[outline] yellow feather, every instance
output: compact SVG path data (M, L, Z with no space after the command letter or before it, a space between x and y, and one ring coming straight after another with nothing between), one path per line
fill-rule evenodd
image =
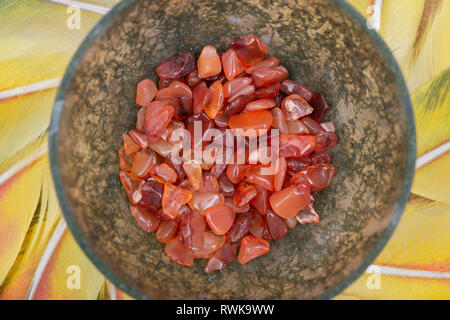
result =
M450 139L450 67L438 75L431 81L417 91L412 95L412 99L416 121L417 141L417 154L421 155Z
M450 280L446 279L430 279L407 277L403 277L384 275L380 275L380 288L371 285L373 280L374 274L364 274L341 294L334 298L337 299L410 299L442 299L448 300L450 297Z
M86 35L101 17L100 15L88 12L81 12L81 25L79 30L67 28L66 22L71 14L66 11L68 7L49 2L26 0L6 2L7 8L0 10L0 20L2 24L0 31L0 91L36 82L50 78L61 77L72 55Z
M450 153L432 162L420 169L416 171L412 188L412 192L421 196L450 205Z
M419 197L412 197L408 204L403 216L391 239L380 255L376 259L375 264L427 271L450 272L450 205L432 201Z
M400 66L407 82L410 92L414 92L450 65L450 41L448 41L448 31L450 28L450 1L441 1L409 0L384 0L382 13L380 34L392 51ZM416 51L415 47L415 42L417 38L421 38L421 44ZM431 12L435 11L435 15L424 14L424 10ZM419 28L427 19L425 28ZM423 33L418 36L418 30Z
M5 182L0 185L0 284L2 283L17 257L19 253L39 200L42 186L43 173L46 165L46 159L41 157L37 160L15 174Z
M46 132L49 124L54 98L56 94L56 89L52 89L39 92L5 101L0 101L0 165L22 149L37 139Z
M368 16L368 9L371 4L371 1L369 0L348 0L347 2L351 4L363 17L367 18Z
M412 97L416 121L418 155L421 155L442 144L450 139L450 68L447 68L429 83L415 93ZM414 179L412 192L427 198L445 203L450 204L450 155L447 154L417 170Z
M66 230L54 251L45 269L33 298L37 300L70 299L84 299L93 300L97 298L105 280L104 276L99 272L81 250L78 246L68 229Z
M11 299L25 299L30 286L30 282L41 259L51 235L54 230L59 219L61 219L61 213L51 178L49 164L47 161L45 170L40 201L41 206L36 212L31 223L23 244L21 248L20 253L2 285L0 287L0 300Z

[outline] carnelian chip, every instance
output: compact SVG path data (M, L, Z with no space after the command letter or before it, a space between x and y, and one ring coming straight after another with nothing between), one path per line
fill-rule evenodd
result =
M118 154L119 156L119 161L121 170L126 171L131 171L132 169L133 163L132 156L126 154L124 147L121 147L119 150Z
M256 197L257 193L256 188L252 185L248 183L244 182L241 182L238 187L237 187L233 196L233 198L234 202L237 207L241 207L248 203L249 201L255 197Z
M272 109L272 114L273 118L272 127L278 129L280 134L287 134L289 133L289 129L284 115L281 109L277 107Z
M282 104L282 109L284 113L285 117L287 121L293 121L303 117L313 112L313 108L309 105L305 99L299 95L295 94L292 94L283 99Z
M250 200L250 204L257 210L259 214L264 215L265 215L270 208L270 204L269 200L271 192L266 189L260 186L256 185L254 186L257 192L257 194L254 198Z
M154 99L156 95L158 90L155 83L152 80L148 79L144 79L137 84L136 103L137 104L143 107L145 107Z
M299 83L292 80L286 80L282 81L280 90L283 92L288 95L295 94L296 94L302 97L308 102L310 101L313 95L312 94L311 90Z
M169 221L163 221L160 223L158 228L156 232L156 237L158 241L162 243L166 243L172 239L177 235L178 229L178 221L179 220L176 219Z
M224 244L227 238L223 235L218 235L214 233L210 230L206 230L208 231L203 232L203 245L201 248L197 249L193 249L193 253L195 258L203 259L208 258L215 252L219 250Z
M143 207L134 205L130 205L130 211L132 215L142 229L147 233L156 231L157 230L159 225L160 225L160 221L156 214L150 209L147 209Z
M297 186L291 186L271 195L270 200L271 207L276 214L283 218L290 218L297 215L298 212L309 204L310 200L310 190L309 186L301 185Z
M130 155L136 152L140 149L139 145L133 140L131 138L128 134L124 133L123 134L124 148L126 155Z
M222 109L224 100L223 87L220 81L215 81L209 88L209 92L210 96L209 101L205 107L204 106L204 110L206 114L210 119L214 119L218 115L221 110Z
M119 174L120 181L121 181L124 188L127 196L130 202L134 203L138 203L142 198L142 195L141 190L143 185L145 181L129 173L124 171L120 171Z
M231 42L231 47L237 54L239 58L244 65L249 66L253 65L257 63L265 58L267 54L267 49L262 39L256 36L250 36L243 39L235 40Z
M274 191L278 192L279 191L281 190L284 182L287 170L287 162L285 158L281 157L277 160L277 164L278 170L274 177Z
M194 258L192 253L186 249L180 236L178 236L167 242L164 250L170 259L175 262L181 265L188 266L192 266L194 262Z
M169 183L165 183L164 188L164 192L162 198L162 207L165 214L174 220L177 217L181 207L189 202L192 198L192 192L175 186Z
M274 240L280 240L285 237L288 231L288 229L284 221L281 217L269 210L265 216L266 224L271 237Z
M156 156L154 152L150 150L146 149L148 150L141 150L137 152L133 155L133 160L132 173L136 176L141 178L145 178L149 175L150 171L154 166L156 163Z
M177 175L176 171L167 164L163 163L153 168L151 172L152 177L156 180L162 183L169 183L174 184L177 180Z
M256 137L265 134L270 127L272 123L273 119L272 115L269 111L265 110L258 110L260 111L255 111L244 114L239 114L231 116L228 124L230 128L234 130L237 134L246 136L251 137Z
M209 89L204 81L202 81L194 88L193 93L193 110L194 114L199 114L203 112L209 101L211 96L211 93Z
M306 156L312 153L316 146L316 137L312 135L293 135L289 134L287 135L280 135L279 142L279 152L280 156L287 157L297 157Z
M229 49L229 50L222 54L221 61L222 61L223 69L225 75L227 79L227 80L231 80L243 72L244 72L246 67L242 63L239 59L236 53L233 49Z
M247 235L242 239L241 246L238 256L239 263L244 264L256 258L269 252L270 250L270 245L267 241L263 239L257 238L251 235Z
M214 206L216 205L223 204L225 200L223 195L221 193L215 192L207 192L201 193L197 192L193 194L193 197L189 203L189 205L193 210L197 210L201 213L202 213L209 208Z
M184 162L182 166L184 170L193 189L196 190L200 189L202 182L202 169L199 163L198 163L194 160L191 160Z
M244 236L247 235L251 227L252 223L252 217L251 213L247 212L245 212L238 215L231 229L228 231L227 236L227 240L234 243L237 242L241 241Z
M201 214L195 210L189 210L180 214L179 218L180 222L179 226L180 230L180 234L182 235L185 246L190 250L194 251L203 249L204 244L204 234L207 226L205 218Z
M235 212L229 206L222 204L224 205L218 205L208 208L205 212L206 220L211 229L215 234L219 235L223 235L227 233L233 224L235 217Z
M199 78L203 79L211 77L217 75L222 71L222 67L220 59L214 46L208 45L203 48L197 61L197 66L198 74Z
M148 135L149 141L153 143L158 141L164 132L171 120L175 112L174 106L168 105L168 100L161 101L155 101L150 103L146 109L145 122L145 133Z

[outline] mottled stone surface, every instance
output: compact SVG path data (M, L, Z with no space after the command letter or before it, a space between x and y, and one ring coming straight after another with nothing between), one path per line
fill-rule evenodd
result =
M162 0L158 1L124 1L122 12L105 18L77 54L66 75L56 101L51 130L51 161L61 205L72 231L82 247L98 267L120 287L135 296L162 299L168 298L281 299L315 298L342 289L344 280L353 274L353 278L371 261L389 236L400 215L405 189L409 188L411 157L414 135L407 110L408 104L396 83L398 79L374 42L346 11L329 0L289 1ZM340 169L331 187L319 194L317 209L322 220L319 225L298 226L281 241L272 242L270 253L243 266L234 261L224 272L207 275L202 272L203 261L197 263L194 268L183 267L169 261L153 234L145 234L130 216L127 200L118 178L119 169L117 152L122 142L121 134L134 126L137 109L134 103L136 84L146 76L156 80L154 69L163 60L178 50L192 50L198 55L203 45L211 44L225 50L231 40L253 34L261 36L268 45L269 53L278 57L289 70L291 79L300 80L314 91L322 91L332 106L328 118L335 123L340 142L334 150L333 161Z

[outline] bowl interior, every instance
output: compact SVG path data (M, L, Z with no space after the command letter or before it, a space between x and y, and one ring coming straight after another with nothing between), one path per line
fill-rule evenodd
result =
M51 132L51 151L52 167L61 205L71 229L81 246L101 271L121 288L136 297L158 298L289 299L327 297L341 289L370 263L386 241L397 222L409 190L414 132L401 78L383 51L344 5L330 1L222 1L161 0L157 1L125 1L100 23L83 44L68 70L56 100ZM205 260L197 262L193 268L179 266L169 260L154 235L144 233L130 215L127 199L118 178L119 169L117 151L122 143L121 134L133 128L136 119L135 90L137 82L148 77L156 81L155 67L176 51L193 50L197 55L204 45L211 44L224 50L231 41L252 34L260 36L267 44L270 55L277 56L290 72L290 79L299 80L316 92L323 91L332 108L328 118L335 123L340 142L333 150L333 160L340 168L331 187L319 193L316 207L321 219L320 224L296 226L282 241L272 242L270 253L245 265L234 262L223 272L206 275L202 270Z

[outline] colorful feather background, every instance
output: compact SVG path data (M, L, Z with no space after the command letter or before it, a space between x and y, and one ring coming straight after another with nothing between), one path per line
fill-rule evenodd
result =
M127 295L114 287L92 264L77 246L62 217L50 175L47 151L47 134L53 102L59 82L71 57L84 37L99 20L119 0L87 0L79 1L57 0L0 0L0 270L0 299L131 299ZM418 157L417 168L411 195L405 212L392 238L368 271L340 294L335 299L450 299L450 99L449 95L450 79L450 1L444 0L348 0L365 17L372 13L370 5L380 5L380 34L391 49L403 72L412 97L417 129ZM81 25L79 30L66 28L67 6L75 4L81 9ZM70 282L76 267L80 274L80 286L72 286Z

